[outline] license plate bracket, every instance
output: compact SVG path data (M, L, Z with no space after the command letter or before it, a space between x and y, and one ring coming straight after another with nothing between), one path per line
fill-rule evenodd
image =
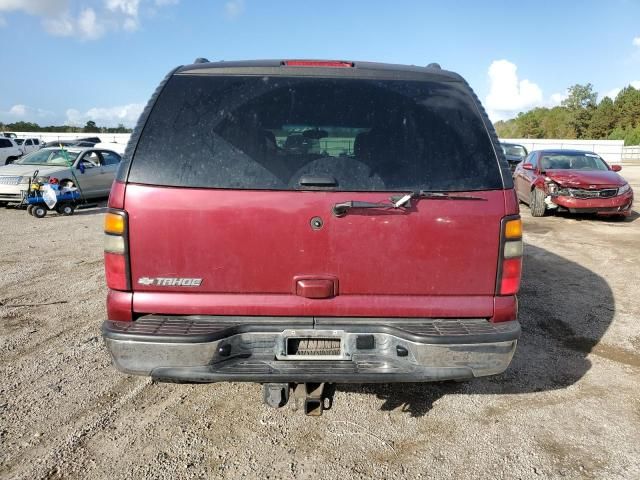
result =
M345 350L345 337L342 331L289 330L284 332L280 338L276 343L276 358L279 360L346 360L350 359L348 354Z

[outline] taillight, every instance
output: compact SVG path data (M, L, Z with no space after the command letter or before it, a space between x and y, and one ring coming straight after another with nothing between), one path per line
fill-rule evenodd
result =
M104 223L104 247L105 275L108 288L123 291L130 290L127 225L127 218L126 211L111 209L105 214Z
M506 217L502 222L502 226L500 248L500 261L498 274L497 291L497 295L514 295L519 291L522 269L523 244L522 237L522 222L518 215L517 217Z

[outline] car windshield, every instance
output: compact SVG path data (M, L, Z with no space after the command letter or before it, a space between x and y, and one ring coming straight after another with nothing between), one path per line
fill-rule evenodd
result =
M65 166L73 164L79 153L62 149L56 149L54 150L40 150L25 156L14 162L14 164L23 165L56 165Z
M172 77L163 90L143 131L131 163L130 181L146 184L214 188L287 190L304 189L302 177L335 178L335 189L345 191L405 191L422 190L455 191L500 189L502 185L498 162L488 133L472 97L462 83L454 82L282 77L228 77L179 75Z
M609 170L606 164L598 155L590 153L578 153L576 154L544 154L540 161L540 165L543 170L563 169L578 170Z
M523 157L527 155L527 151L526 150L523 146L517 145L510 145L502 144L505 154L506 155Z

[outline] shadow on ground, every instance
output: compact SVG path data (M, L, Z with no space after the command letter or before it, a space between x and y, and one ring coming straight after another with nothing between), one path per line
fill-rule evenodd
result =
M93 215L98 214L102 214L106 213L108 209L106 206L106 202L102 202L97 206L84 209L79 209L74 212L74 216Z
M106 213L107 209L107 199L101 199L89 201L87 205L80 204L76 209L73 215L78 216L102 214ZM12 204L4 208L15 210L23 210L27 214L26 210L27 210L26 206ZM53 218L59 215L55 210L48 210L46 218Z
M548 215L551 215L559 217L567 218L579 221L587 220L592 221L594 220L609 223L631 223L635 221L640 217L640 213L634 210L632 210L627 217L611 216L601 216L593 214L578 214L567 212L557 212Z
M381 410L400 410L408 412L412 416L422 416L427 414L437 400L447 394L514 394L553 390L565 388L579 381L591 367L591 362L587 357L595 348L613 320L615 309L614 295L605 279L584 267L541 248L526 244L525 253L522 286L519 296L520 306L519 318L522 325L522 334L512 364L506 372L497 376L480 378L464 383L443 382L439 383L348 385L339 385L338 390L375 395L382 400ZM615 357L617 352L599 352L609 358ZM627 364L622 351L617 360Z

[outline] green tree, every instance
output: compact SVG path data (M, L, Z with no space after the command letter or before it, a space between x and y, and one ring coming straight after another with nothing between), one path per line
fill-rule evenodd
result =
M545 109L544 113L541 117L540 123L543 130L543 136L546 138L564 138L571 139L576 138L576 132L569 122L571 114L567 108L558 106L550 109Z
M85 127L83 128L83 132L88 133L97 133L101 130L96 126L96 124L94 121L90 120L88 122L87 120Z
M518 130L523 138L544 138L544 130L542 129L540 119L544 115L543 111L547 109L537 108L523 114L519 114L516 120L518 126Z
M635 127L640 125L640 89L636 89L632 86L628 86L623 89L620 92L615 98L614 105L618 118L617 124L626 127Z
M591 107L595 107L597 102L597 92L593 92L593 86L590 82L584 85L576 84L568 88L568 95L566 99L561 102L561 105L570 109L571 110L576 110Z
M10 124L6 124L6 128L13 131L23 132L38 131L40 128L38 124L30 122L19 121Z
M515 138L520 137L516 123L513 119L505 121L499 121L495 123L496 131L499 137L504 138Z
M560 103L561 105L569 110L570 115L567 120L568 124L575 133L575 137L579 139L583 139L588 137L588 132L592 117L596 108L597 102L597 93L593 91L593 85L589 83L584 85L576 84L568 88L568 97Z
M614 102L608 97L604 97L593 112L587 131L587 137L594 139L602 139L607 138L614 128L618 120L617 110L615 109Z

